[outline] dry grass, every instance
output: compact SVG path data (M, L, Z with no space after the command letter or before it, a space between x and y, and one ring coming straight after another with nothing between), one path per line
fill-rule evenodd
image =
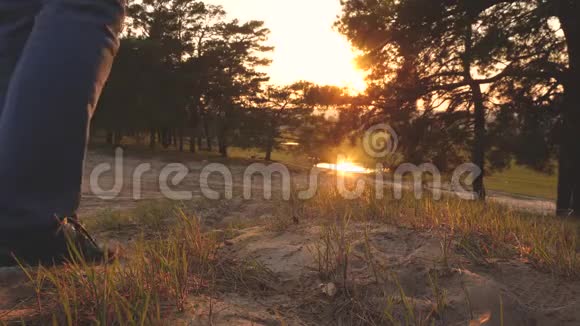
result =
M490 203L469 202L448 198L438 201L428 198L416 200L408 195L401 200L387 199L377 200L373 192L365 192L361 198L354 200L344 200L337 191L328 188L321 190L315 198L303 204L301 217L321 224L319 240L310 249L317 265L320 279L324 282L334 282L340 289L335 298L312 297L307 306L316 308L321 314L321 322L331 320L340 325L445 325L447 306L447 291L440 283L440 275L445 276L451 269L451 256L456 253L462 254L478 264L486 264L494 258L522 258L534 263L536 267L567 277L574 278L580 276L578 222L514 211L502 205ZM427 273L425 283L429 285L431 294L419 302L407 295L397 276L374 257L369 238L369 226L386 224L428 231L440 236L441 256L431 270ZM375 282L363 281L350 274L349 262L353 257L351 251L352 243L362 239L363 244L362 257L367 267L367 276ZM469 295L466 291L466 308L475 324L487 316L475 316L472 311ZM499 297L501 309L499 320L503 324L503 303ZM363 225L368 225L366 230L360 230Z
M218 246L216 241L203 235L197 220L179 212L178 221L165 236L160 236L152 240L141 239L132 244L127 258L108 265L98 266L87 264L81 254L73 249L74 260L62 267L49 268L45 267L24 269L37 294L37 310L40 319L52 318L54 324L65 325L76 325L89 323L104 325L109 324L140 325L161 323L163 317L186 309L188 297L193 293L207 290L208 285L207 281L214 273L213 264Z
M198 296L212 297L219 293L236 293L250 297L284 294L296 299L295 312L313 323L332 321L346 325L439 325L444 322L447 305L447 293L440 283L440 275L450 268L451 255L456 251L484 265L489 259L519 257L530 260L538 267L569 277L580 277L580 263L578 259L578 224L572 221L517 212L497 204L465 202L449 198L438 201L427 198L416 200L408 196L401 200L387 199L377 200L372 192L367 192L357 200L345 200L333 189L321 189L315 198L306 202L292 202L289 208L280 208L281 213L266 228L272 231L284 232L298 219L321 225L319 241L309 248L317 264L320 281L337 284L338 293L331 297L322 295L318 289L300 293L281 288L277 275L257 261L221 256L219 233L203 231L198 218L167 202L144 203L131 212L102 211L91 230L113 230L123 225L139 225L144 235L129 245L124 258L108 266L91 266L78 253L75 260L63 267L24 269L36 294L37 321L50 319L54 325L109 324L133 325L166 324L177 314L186 311L195 304L191 298ZM430 289L428 298L418 301L407 295L397 275L375 258L368 231L360 225L387 224L437 231L441 236L441 257L425 277ZM351 275L352 248L357 239L363 245L362 258L368 267L369 279L362 283ZM236 225L230 225L230 232L235 233ZM208 320L212 321L210 308Z
M357 200L344 200L338 192L332 189L322 189L315 198L305 203L303 210L307 218L322 218L330 221L339 220L347 216L351 221L362 222L385 223L412 227L418 229L441 229L445 235L442 240L443 258L444 262L452 239L459 242L461 248L475 259L510 258L516 255L528 259L541 268L570 277L580 276L579 244L578 239L580 227L577 221L516 211L500 204L464 201L452 198L447 198L437 201L427 197L417 200L407 193L401 201L385 195L385 199L376 199L373 192L367 191Z
M106 265L89 265L79 252L73 248L73 260L61 267L22 267L36 295L35 316L31 316L28 322L34 324L51 320L53 325L137 325L170 324L171 319L196 305L191 299L203 296L211 298L217 293L229 293L256 294L278 292L276 276L261 264L251 260L240 261L219 254L222 239L213 232L204 232L197 216L188 216L180 206L158 201L140 204L136 209L119 214L112 212L101 212L103 225L93 224L92 229L105 230L115 228L118 223L134 224L136 220L143 223L143 234L125 248L122 257L113 263ZM157 231L153 233L144 232L156 226ZM210 310L208 318L212 319Z
M137 207L131 210L114 210L107 208L98 211L83 220L85 227L92 232L115 231L131 226L143 229L156 230L160 230L165 229L165 226L176 221L175 209L185 208L184 203L177 203L167 200L153 200L140 202Z

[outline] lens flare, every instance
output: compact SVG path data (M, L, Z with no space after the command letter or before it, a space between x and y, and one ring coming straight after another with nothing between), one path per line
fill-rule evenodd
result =
M373 172L373 171L355 163L345 161L341 161L336 164L324 163L320 163L316 165L319 169L331 170L343 173L360 174L369 174Z

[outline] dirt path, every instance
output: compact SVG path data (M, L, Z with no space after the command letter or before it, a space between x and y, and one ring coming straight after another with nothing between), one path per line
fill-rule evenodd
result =
M121 192L112 200L103 200L93 193L89 186L90 173L98 164L107 163L113 165L114 161L113 157L94 152L90 152L87 158L81 206L81 213L90 213L103 207L108 207L114 209L133 208L136 204L134 197L133 173L140 164L151 163L151 170L143 174L141 196L143 200L163 198L159 185L159 176L162 169L170 163L182 163L191 171L186 178L179 185L171 186L171 190L180 191L186 190L192 192L194 196L202 196L200 185L200 172L209 162L197 162L187 161L184 156L176 155L172 158L161 159L153 157L124 157ZM555 211L555 205L553 201L537 198L513 195L490 191L489 196L490 200L506 205L514 209L530 211L536 213L550 215ZM241 165L230 164L228 166L233 176L233 184L234 192L237 196L241 196L243 189L243 175L245 167ZM99 186L104 190L112 189L115 183L115 176L110 172L102 175L99 181ZM210 188L222 192L226 185L221 177L213 174L209 179ZM304 173L294 173L293 177L298 184L307 184L308 176ZM253 193L260 197L263 192L263 187L258 180L252 185ZM274 194L279 193L280 179L275 175L273 189ZM386 186L392 187L392 183L386 183ZM451 195L450 191L443 191Z

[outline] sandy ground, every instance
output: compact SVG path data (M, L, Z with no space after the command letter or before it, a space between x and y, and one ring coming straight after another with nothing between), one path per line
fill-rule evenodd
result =
M419 231L384 225L354 225L347 230L351 251L346 269L349 275L346 281L329 280L321 276L319 263L314 252L320 242L322 229L318 221L301 221L281 230L271 227L272 214L278 209L276 201L252 200L240 200L242 167L232 166L236 197L224 207L204 211L202 218L208 227L218 229L234 223L249 225L241 228L222 246L221 254L238 260L259 262L271 272L266 280L267 290L256 293L239 293L233 290L221 292L211 299L203 297L190 298L197 307L171 324L199 325L349 325L360 316L372 310L384 311L387 299L404 297L396 284L397 280L406 297L420 316L432 315L435 302L429 277L437 274L438 286L445 290L446 309L436 320L436 325L500 325L501 315L505 325L580 325L580 282L566 279L537 270L524 260L481 262L470 259L453 245L447 256L447 263L443 263L442 237L435 231ZM81 212L86 215L103 208L124 209L135 207L131 177L135 167L145 161L151 163L153 171L144 176L142 199L161 199L157 174L171 159L162 160L132 157L125 159L122 191L115 200L104 200L93 194L85 183ZM23 275L16 269L2 269L0 273L0 321L28 314L17 303L33 295L23 285ZM185 162L192 173L175 190L189 190L199 196L199 172L206 162ZM549 203L527 199L493 196L498 200L516 206L539 211L550 209ZM113 159L92 153L87 160L87 176L96 165ZM104 175L100 184L105 189L114 183L113 175ZM209 184L216 189L223 187L224 181L214 177ZM404 313L395 309L392 314L401 318ZM364 228L368 228L368 241L364 241ZM253 187L259 192L263 188L257 182Z
M428 232L421 233L411 230L386 226L378 226L370 231L369 236L374 259L398 279L408 298L425 317L430 313L434 304L429 281L429 273L438 273L440 287L445 289L448 306L437 325L469 325L473 314L473 321L490 316L487 325L499 325L502 312L504 325L579 325L580 321L579 283L566 281L554 276L538 271L524 261L499 261L484 265L477 265L457 253L452 254L448 267L442 267L440 261L441 254L439 237ZM320 284L326 284L318 278L316 263L309 249L315 244L318 234L316 227L302 226L283 233L270 232L259 227L248 229L232 241L232 247L227 249L238 256L255 258L276 273L287 294L284 301L276 294L277 301L267 297L260 298L262 312L254 311L257 316L272 318L270 310L299 311L291 320L309 324L334 324L340 321L340 315L333 315L323 303L340 302L345 290L340 283L335 284L338 289L337 294L331 297L323 295ZM354 241L349 270L349 287L355 284L364 295L366 304L384 300L383 292L377 291L380 286L376 281L365 257L365 244L361 241ZM296 299L306 297L316 298L315 303ZM236 319L240 324L244 324L242 315Z

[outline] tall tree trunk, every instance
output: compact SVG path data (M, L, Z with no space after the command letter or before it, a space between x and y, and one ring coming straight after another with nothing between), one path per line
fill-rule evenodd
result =
M485 200L486 196L486 192L484 183L485 169L485 155L486 147L485 143L486 133L486 122L485 111L486 111L480 85L475 83L471 86L472 90L474 105L474 141L472 151L472 157L473 163L477 165L481 170L481 174L473 181L473 188L479 200Z
M162 146L166 149L170 147L171 143L171 135L169 129L170 128L162 128L161 132Z
M209 136L207 136L206 139L206 148L208 152L212 152L213 151L212 138Z
M272 159L273 143L274 142L269 139L266 147L266 151L265 160L267 161L271 161Z
M203 142L202 144L203 140L201 136L200 136L196 138L197 142L197 146L200 151L202 150Z
M211 137L208 123L206 119L204 118L203 126L204 130L205 137L206 141L206 145L207 151L211 152L212 150L212 141Z
M580 139L580 82L577 75L580 73L577 68L571 71L571 77L566 86L565 105L563 116L563 130L561 139L559 159L559 171L557 209L558 215L572 215L580 217L580 170L580 147L578 143Z
M571 171L573 172L572 177L573 182L571 199L572 203L572 215L580 218L580 146L578 143L580 139L580 87L576 87L576 91L574 93L574 105L575 103L574 111L570 120L570 125L575 127L571 127L569 138L574 144L568 147L571 147L572 164ZM578 82L575 85L580 86Z
M267 161L271 161L272 159L272 153L274 145L274 140L276 132L276 127L274 119L270 122L270 128L268 133L268 137L266 147L266 151L265 160Z
M486 110L480 84L473 80L471 73L473 54L473 34L472 25L466 26L465 40L465 52L463 58L463 71L464 77L470 86L474 108L473 120L474 124L474 141L472 149L472 162L481 169L481 173L473 182L473 189L477 197L476 199L484 201L486 198L486 192L484 183L485 171L485 157L486 147L485 143L486 131L486 120L485 116Z
M577 144L580 139L580 4L576 1L566 1L562 0L559 14L559 18L566 37L568 47L569 63L570 68L565 83L565 100L563 116L563 131L560 144L558 198L557 203L557 213L560 215L569 215L580 216L580 170L580 146Z
M109 145L114 145L114 132L111 131L107 131L106 138L106 143Z
M559 158L558 179L557 216L566 216L570 214L572 210L573 190L574 183L573 182L572 177L573 170L572 161L570 157L570 153L573 148L570 148L569 143L570 143L565 132L563 132L561 138Z
M149 133L150 138L149 145L151 149L154 149L156 145L156 131L153 127L151 130L150 128L150 135Z
M114 147L119 147L121 145L122 137L122 132L118 130L114 132L113 143Z
M577 144L580 139L580 109L579 105L580 97L580 84L572 81L567 84L566 90L563 117L563 129L560 139L559 167L557 209L557 215L562 216L566 216L571 215L580 216L580 174L578 170L580 167L580 146Z
M162 145L164 141L163 138L163 134L162 129L158 128L160 129L156 129L157 144Z
M189 148L191 153L195 153L197 149L196 146L196 132L194 128L192 128L190 133L189 140Z
M218 137L219 149L219 153L220 153L222 157L227 158L228 154L227 150L228 146L227 141L227 129L225 125L225 123L220 129Z
M183 128L179 128L178 137L179 150L180 152L184 152L184 130Z
M190 152L192 153L196 153L196 138L193 136L192 135L189 139Z

